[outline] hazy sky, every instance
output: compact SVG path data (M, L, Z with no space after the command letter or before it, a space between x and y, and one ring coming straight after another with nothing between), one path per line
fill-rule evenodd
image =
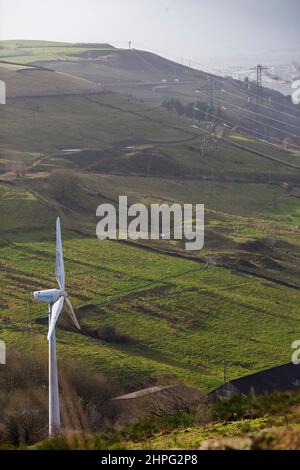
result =
M78 42L108 42L125 48L128 40L133 40L133 47L153 50L173 58L185 57L200 61L212 57L227 57L239 55L253 55L272 49L292 48L300 45L300 0L50 0L0 0L0 39L39 39Z

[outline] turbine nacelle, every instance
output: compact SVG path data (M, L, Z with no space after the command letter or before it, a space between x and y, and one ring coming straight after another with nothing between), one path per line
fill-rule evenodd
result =
M33 293L34 299L39 302L44 302L50 304L52 304L56 302L59 298L63 296L66 297L66 293L58 289L49 289L51 290L47 290L37 291Z

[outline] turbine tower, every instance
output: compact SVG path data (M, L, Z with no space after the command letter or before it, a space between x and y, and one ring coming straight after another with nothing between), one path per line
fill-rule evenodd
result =
M36 301L48 303L49 328L47 337L49 342L49 436L53 436L60 432L61 425L60 416L59 394L57 365L56 342L55 328L60 314L63 308L65 300L70 313L70 316L76 328L80 330L80 326L77 319L65 288L65 275L63 255L60 218L56 218L56 258L55 273L59 288L41 291L37 291L33 294Z

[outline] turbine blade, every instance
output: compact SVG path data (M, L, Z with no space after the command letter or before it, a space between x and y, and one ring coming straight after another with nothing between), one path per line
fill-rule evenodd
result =
M65 289L65 276L64 265L63 252L62 245L61 230L61 226L59 216L56 221L56 265L55 270L56 278L61 290L64 291Z
M48 338L49 341L53 333L58 319L63 307L64 303L64 297L62 296L53 304L52 308L51 317L48 334L47 338Z
M66 298L66 303L68 307L70 313L70 317L73 323L78 330L81 330L81 328L78 321L75 313L72 306L71 302L67 296Z

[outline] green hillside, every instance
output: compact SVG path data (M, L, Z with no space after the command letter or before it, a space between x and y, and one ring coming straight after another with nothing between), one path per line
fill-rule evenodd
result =
M299 106L294 105L290 98L268 88L262 88L263 102L257 103L257 82L243 82L226 77L219 77L177 63L155 54L135 49L128 50L116 48L108 44L78 44L41 41L20 41L0 41L0 61L46 68L84 79L96 86L100 84L107 89L133 96L155 106L161 105L163 101L176 98L184 105L197 102L213 104L214 110L209 113L208 119L217 119L221 123L233 128L238 125L243 133L254 135L262 139L272 140L277 144L282 144L287 138L291 145L299 145L300 141L299 129L300 123Z
M224 178L248 179L259 182L269 182L271 177L273 181L282 182L289 180L297 181L300 168L300 161L298 153L271 147L252 138L241 137L235 134L228 134L226 138L212 139L204 155L201 149L205 131L193 128L190 121L161 109L157 109L131 98L110 92L97 92L93 85L75 78L50 72L34 71L27 81L27 85L15 78L17 71L8 71L14 80L10 92L18 97L9 99L0 116L2 160L7 161L15 152L22 159L21 152L33 154L27 162L34 163L34 170L47 171L56 167L64 167L91 171L160 176L194 176ZM5 76L6 68L0 68L0 72Z
M84 79L95 81L96 77L86 76L82 78L33 67L1 64L0 79L8 80L9 102L1 107L0 176L0 254L0 318L1 336L11 349L46 351L46 310L32 300L33 289L54 286L54 220L59 214L63 221L68 287L83 329L83 334L74 333L62 325L58 332L59 357L72 358L121 381L131 390L158 381L182 382L208 391L223 382L223 359L228 361L230 379L290 360L292 343L298 336L300 273L299 201L300 161L298 152L283 149L241 134L237 129L227 131L216 137L201 122L196 128L192 119L165 110L151 99L145 101L120 93L122 86L111 91ZM204 203L206 207L206 239L204 251L187 254L182 242L167 241L135 243L100 242L95 239L96 209L101 202L116 202L121 194L127 194L131 202L159 202ZM1 53L13 50L23 54L17 63L42 56L50 68L51 55L62 54L61 64L86 64L88 74L93 67L109 74L114 70L115 78L126 69L126 80L146 80L148 67L140 70L139 64L146 56L136 51L122 51L95 45L70 47L64 44L3 43ZM152 80L157 81L162 69L169 79L180 72L190 80L207 79L206 75L151 55ZM109 54L107 69L101 62ZM203 152L203 138L210 139ZM195 83L189 84L191 93L195 91Z
M42 41L28 40L8 40L6 41L0 41L0 60L23 64L30 64L37 61L68 60L69 56L75 54L90 50L91 46L94 50L103 51L114 49L111 45L107 44L92 45L74 44L63 42Z
M61 192L56 194L46 180L19 179L16 187L2 183L0 214L7 221L1 228L1 335L12 349L16 347L46 350L46 312L42 305L32 303L31 290L55 285L53 276L54 256L54 221L58 212L63 218L66 263L68 275L68 289L85 332L85 336L61 330L58 334L59 350L63 356L77 358L95 368L141 388L156 378L171 377L206 390L222 384L224 357L229 361L229 375L233 378L289 360L291 344L297 335L298 311L299 283L299 237L295 228L299 223L299 204L297 199L287 197L280 188L264 185L171 181L152 178L105 176L78 173L80 186L70 199L60 202ZM206 206L206 245L204 251L194 255L195 259L187 259L181 243L155 242L143 246L97 241L94 234L96 222L95 210L100 201L115 200L120 191L129 196L130 201L157 201L204 202ZM95 331L104 326L115 326L118 335L126 339L120 342L115 338L95 338ZM276 226L276 241L269 245L268 239L274 232ZM179 257L170 256L169 251L177 252ZM201 260L204 256L209 260L208 266ZM16 295L9 295L13 288Z
M57 96L75 94L93 93L101 91L100 87L83 79L56 72L50 69L42 69L29 66L18 65L12 64L0 63L0 77L6 84L7 100L14 98L26 97Z

